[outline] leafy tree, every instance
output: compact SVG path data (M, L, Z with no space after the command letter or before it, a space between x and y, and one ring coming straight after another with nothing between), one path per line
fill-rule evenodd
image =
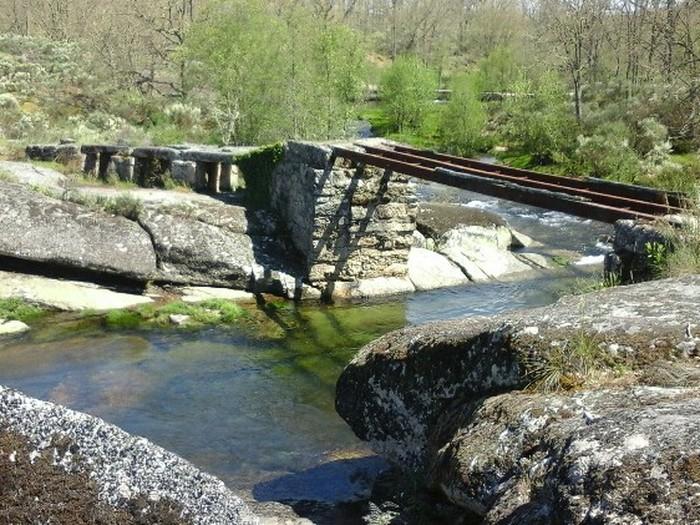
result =
M442 114L440 125L440 143L443 148L457 155L470 156L485 146L483 130L487 120L487 115L484 106L480 100L481 87L474 75L461 75L453 80L451 97Z
M537 83L526 80L517 81L514 87L514 94L505 104L507 119L502 131L507 140L522 151L531 155L535 163L542 164L565 161L570 157L575 147L578 125L571 110L568 95L564 87L556 75L550 72L542 76Z
M435 97L435 91L437 87L437 80L435 74L418 58L411 56L404 56L398 58L387 70L382 79L380 90L385 109L392 125L399 132L420 130L424 123L428 109Z

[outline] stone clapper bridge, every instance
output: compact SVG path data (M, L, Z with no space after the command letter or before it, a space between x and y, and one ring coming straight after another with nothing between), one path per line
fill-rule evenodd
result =
M664 215L682 213L685 195L589 178L581 179L557 176L485 163L480 161L420 150L372 139L355 144L324 144L289 141L285 145L283 158L269 177L269 210L277 220L285 242L298 257L291 276L278 270L283 295L296 298L353 299L415 291L408 277L408 260L416 227L417 204L410 178L417 178L508 200L611 223L621 219L651 220ZM135 182L142 186L162 186L162 175L167 172L174 178L198 190L210 193L227 192L239 187L237 157L256 148L228 148L209 150L180 147L148 147L132 148L125 146L85 145L79 150L84 156L84 171L104 179L113 170L121 179Z

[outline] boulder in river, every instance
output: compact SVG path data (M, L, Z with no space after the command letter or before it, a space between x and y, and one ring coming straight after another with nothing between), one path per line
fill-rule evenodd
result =
M336 409L360 438L369 442L375 450L403 468L419 472L430 487L487 523L549 523L559 518L568 523L589 523L594 518L602 523L691 522L700 520L700 503L690 493L698 484L700 380L700 339L696 333L700 323L700 277L695 276L609 289L583 296L567 297L551 306L503 315L431 323L390 333L363 348L343 372L337 384ZM547 393L547 385L559 387L560 393Z

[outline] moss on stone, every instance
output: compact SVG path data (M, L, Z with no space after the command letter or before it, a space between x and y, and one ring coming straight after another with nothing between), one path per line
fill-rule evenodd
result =
M0 319L21 321L27 323L35 320L43 316L47 313L43 308L29 303L21 299L15 298L11 298L7 299L0 299Z
M218 299L212 299L201 303L188 303L177 301L158 306L150 304L144 305L135 309L113 311L106 314L104 318L105 325L110 328L132 329L142 327L165 327L173 324L170 315L180 315L190 317L182 325L187 327L208 325L229 324L234 323L246 315L246 310L238 304L229 301Z
M246 190L246 199L249 206L256 208L265 208L269 206L270 198L270 190L271 176L274 170L282 160L284 155L284 148L282 144L274 144L247 154L237 158L236 162L244 178Z

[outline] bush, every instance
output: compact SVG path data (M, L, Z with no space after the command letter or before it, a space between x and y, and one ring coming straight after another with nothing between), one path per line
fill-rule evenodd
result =
M380 89L383 105L394 129L399 132L420 130L424 124L429 107L433 102L437 85L436 75L429 69L418 58L410 56L400 57L388 68L381 81Z
M577 172L587 176L610 179L623 182L633 183L636 179L640 172L639 160L634 150L630 145L630 131L623 123L619 122L603 126L596 134L588 137L582 135L578 137L578 146L575 153L575 163Z
M540 164L566 161L572 154L575 148L578 126L571 109L568 93L556 75L550 72L542 76L537 84L526 80L521 80L514 85L514 96L507 99L505 105L506 117L502 132L507 140L513 145L532 156L535 163Z
M13 298L7 299L0 299L0 319L9 320L16 320L24 322L30 322L45 315L46 311L37 306L28 303L21 299Z
M473 76L464 75L456 78L453 83L451 99L445 107L441 117L439 132L440 136L440 144L442 148L456 155L469 156L484 148L485 140L482 132L487 120L487 115L484 107L480 100L480 91L479 84Z

